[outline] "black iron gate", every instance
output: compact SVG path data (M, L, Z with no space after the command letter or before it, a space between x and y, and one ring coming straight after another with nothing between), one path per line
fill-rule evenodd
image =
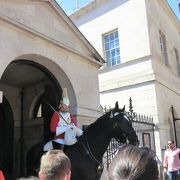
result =
M139 146L144 147L148 147L155 151L155 142L154 131L155 125L153 122L153 117L135 113L136 112L133 112L132 100L130 97L129 102L129 111L128 111L125 113L127 117L132 123L132 125L138 137L139 142ZM118 143L115 139L112 139L106 152L104 156L104 163L108 165L107 166L108 168L109 164L118 150L122 144Z

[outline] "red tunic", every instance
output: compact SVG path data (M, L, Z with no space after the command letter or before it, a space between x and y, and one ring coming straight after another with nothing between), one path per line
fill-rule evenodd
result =
M5 180L4 176L2 171L0 169L0 180Z
M54 113L51 119L50 128L51 132L56 133L56 128L58 125L59 120L59 116L58 112L54 112ZM54 139L64 139L64 134L66 133L63 133L57 136L56 135L55 133ZM77 128L77 125L75 119L72 115L70 112L70 114L71 122L69 123L74 123Z

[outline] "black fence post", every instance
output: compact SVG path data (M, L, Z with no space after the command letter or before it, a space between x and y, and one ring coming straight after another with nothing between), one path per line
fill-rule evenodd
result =
M177 139L176 128L175 121L180 120L180 118L175 118L173 104L171 107L173 120L173 126L174 130L175 142L176 148L177 146Z

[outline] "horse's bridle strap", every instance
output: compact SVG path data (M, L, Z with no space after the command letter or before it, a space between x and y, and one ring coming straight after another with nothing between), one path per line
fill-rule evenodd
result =
M91 149L90 149L88 141L86 135L84 135L87 146L86 148L85 144L81 141L83 147L85 151L89 156L91 159L98 163L99 166L103 167L103 164L98 161L91 151Z

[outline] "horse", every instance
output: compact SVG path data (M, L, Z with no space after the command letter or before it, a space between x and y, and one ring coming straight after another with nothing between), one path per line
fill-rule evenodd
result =
M71 180L99 180L101 176L102 172L103 163L102 158L103 160L103 155L107 149L112 137L119 142L124 143L127 139L129 142L129 144L138 145L139 141L130 121L129 122L127 118L124 113L125 107L122 109L119 108L118 102L115 103L115 108L106 113L99 118L93 123L87 127L82 136L79 137L77 143L71 146L66 146L64 149L65 154L70 158L71 162ZM29 175L35 175L36 170L40 163L40 158L43 153L42 151L44 143L39 143L29 152L27 161L28 165L27 171L29 171ZM34 159L35 161L33 165Z

